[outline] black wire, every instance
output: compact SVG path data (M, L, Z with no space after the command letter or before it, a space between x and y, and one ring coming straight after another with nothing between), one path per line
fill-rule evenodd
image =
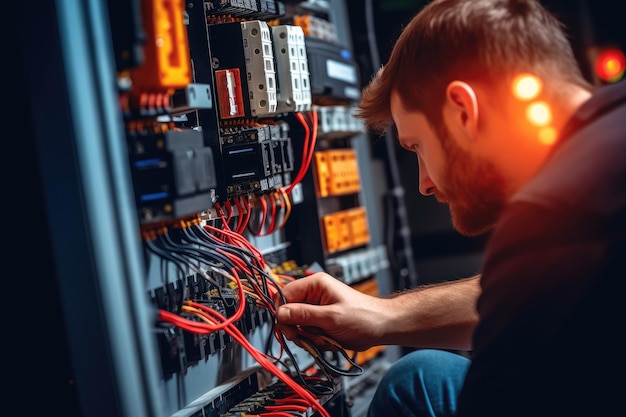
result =
M261 278L262 290L258 282L252 277L247 281L253 286L255 293L261 297L269 308L267 310L272 317L271 328L271 333L268 342L274 339L272 335L278 334L283 350L290 359L294 372L295 378L308 390L317 395L324 395L333 394L333 389L321 389L310 384L304 377L299 367L296 357L290 349L282 332L275 332L276 327L276 318L273 312L276 307L269 293L269 289L267 285L267 280L273 283L283 302L287 302L277 282L265 271L261 268L260 263L252 253L244 248L226 243L207 232L199 226L192 226L188 229L195 235L196 239L189 233L180 233L177 237L181 238L185 237L190 242L200 245L209 251L214 257L218 248L225 251L239 256L252 273L257 272ZM197 249L184 248L170 240L170 245L172 250L183 250L186 255L197 258L199 250ZM325 369L330 369L335 375L340 375L342 371L325 361ZM228 257L219 254L219 257L224 258L225 263L233 265L231 260L227 261ZM266 351L271 350L268 347Z
M296 378L300 381L302 386L303 386L313 393L319 396L333 394L335 390L327 391L322 391L308 383L304 377L298 366L297 361L290 348L288 347L287 342L282 332L278 332L280 338L280 342L282 345L284 350L287 354L291 360L292 365L295 371L295 375L294 378Z
M183 257L182 261L178 254L169 252L159 247L155 240L146 240L145 243L147 248L157 255L163 258L170 260L181 272L181 276L186 276L187 274L186 262ZM173 294L171 294L170 289L166 284L164 287L169 297L170 301L170 305L176 305L177 309L180 310L182 305L176 302L176 300ZM185 267L181 266L185 264ZM182 296L181 298L181 302L182 304Z
M208 232L198 226L191 228L199 238L204 239L210 239L213 244L217 245L221 248L227 248L230 250L234 251L241 256L244 261L251 264L256 266L258 270L263 270L259 260L255 256L255 255L246 249L239 246L234 245L227 243Z
M243 248L223 242L218 239L198 226L192 226L191 230L201 239L205 239L209 238L215 243L212 243L215 247L237 255L243 260L250 269L256 271L263 279L263 291L259 286L257 281L253 278L247 281L252 285L256 292L266 303L269 308L267 310L272 317L271 330L270 336L266 345L266 353L271 350L268 346L270 345L274 334L276 320L275 316L272 312L276 307L273 300L269 294L266 280L270 280L274 285L284 302L285 298L279 286L272 277L261 268L249 261L251 259L256 260L252 253ZM286 341L282 333L278 332L283 349L290 359L295 370L295 374L302 384L310 390L315 391L314 387L309 387L307 382L303 378L295 357L287 345ZM205 241L207 245L212 244L207 241ZM317 392L322 395L325 393Z
M209 265L219 269L222 265L219 263L215 263L207 258L207 253L196 248L185 246L178 244L172 240L168 233L164 233L159 236L155 242L163 246L164 250L169 250L170 254L185 258L182 256L184 255L207 265ZM223 295L222 288L212 277L209 281L213 284L218 294L218 296L228 308L234 306L236 301L233 299L229 300ZM203 276L206 280L207 276ZM211 255L215 255L212 252ZM245 300L240 301L244 302Z
M191 247L187 247L173 241L167 232L158 236L157 242L162 245L165 249L184 257L185 256L197 261L216 268L220 268L221 264L213 261L207 258L206 254L196 248ZM219 286L216 281L213 285ZM197 268L200 268L199 264Z
M145 243L149 250L151 251L161 258L166 259L173 263L179 270L183 277L187 275L186 261L183 258L182 260L176 255L161 248L157 246L155 240L146 240Z
M177 231L176 236L182 240L192 244L195 244L207 250L210 255L217 261L221 263L229 268L235 268L234 262L226 256L217 251L215 245L213 245L209 242L200 238L194 234L190 232L189 228L183 228L179 229L173 229Z
M269 307L275 307L273 301L270 296L266 280L271 281L278 289L278 285L273 278L262 269L260 265L255 265L251 260L258 261L251 252L241 247L229 244L220 240L198 227L197 226L195 232L201 235L200 238L207 237L213 240L215 246L223 250L236 255L244 262L251 271L253 276L255 271L263 278L262 283L263 290L260 290L257 282L253 279L247 280L254 288L256 293L265 300L265 305Z
M297 336L310 348L315 352L312 355L321 366L333 376L354 376L361 375L365 370L351 358L343 348L338 348L338 353L342 355L350 364L352 368L345 370L339 368L327 361L322 353L311 340L302 335Z

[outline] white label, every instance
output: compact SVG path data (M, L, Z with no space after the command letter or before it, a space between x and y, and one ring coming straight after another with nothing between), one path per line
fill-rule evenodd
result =
M356 83L357 80L356 71L354 67L340 62L328 59L326 62L327 69L327 73L329 77L350 83Z

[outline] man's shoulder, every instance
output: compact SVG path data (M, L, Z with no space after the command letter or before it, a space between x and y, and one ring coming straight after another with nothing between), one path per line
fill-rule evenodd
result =
M615 199L622 199L620 204L624 204L623 188L626 175L626 102L626 81L615 85L602 88L595 92L592 98L580 108L574 117L577 121L575 129L571 130L565 141L558 146L542 168L526 187L514 196L511 202L529 202L567 210L574 208L592 212L605 209L618 203Z

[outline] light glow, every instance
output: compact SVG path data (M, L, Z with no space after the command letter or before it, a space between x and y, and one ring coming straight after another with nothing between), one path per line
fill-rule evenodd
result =
M538 96L541 90L542 86L541 82L536 76L529 74L523 74L516 77L513 82L513 92L516 98L520 99L525 101L530 100Z
M538 126L547 126L552 121L552 117L550 109L546 102L537 101L532 103L528 106L526 111L526 115L528 119L533 125Z
M623 52L616 48L610 48L601 51L598 54L595 61L595 68L597 76L603 81L610 82L617 82L623 77L626 67L626 58Z
M556 128L555 130L552 126L548 126L546 127L540 128L538 134L540 142L544 144L545 145L552 145L556 142L557 136Z

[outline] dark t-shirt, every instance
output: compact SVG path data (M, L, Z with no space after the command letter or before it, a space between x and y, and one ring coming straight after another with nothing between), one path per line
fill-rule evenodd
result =
M458 416L626 416L626 357L622 343L626 328L626 155L626 81L597 90L569 122L547 163L533 180L511 200L487 243L481 286L483 291L477 305L481 319L474 335L472 363L459 399Z

